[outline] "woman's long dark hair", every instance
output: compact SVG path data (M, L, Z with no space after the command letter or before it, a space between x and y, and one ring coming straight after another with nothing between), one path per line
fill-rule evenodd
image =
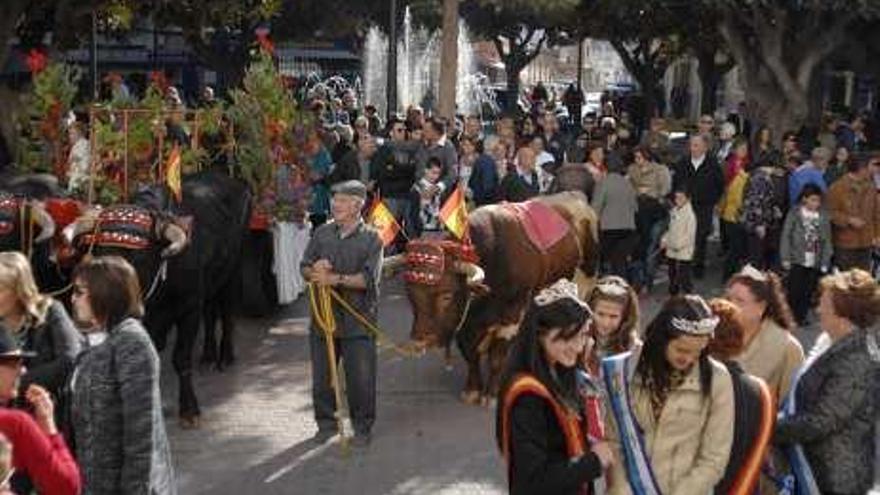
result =
M648 326L646 330L645 340L636 370L646 387L652 390L668 392L670 385L670 376L673 369L669 364L665 354L670 341L688 334L676 329L672 323L673 318L678 318L695 321L713 317L713 313L707 304L699 295L684 295L671 297L664 305L659 313ZM703 350L698 361L701 390L704 396L708 396L711 390L712 371L709 361L708 348Z
M531 305L526 313L515 341L508 356L506 367L501 379L496 416L496 439L500 448L502 444L502 432L501 423L504 399L516 375L523 373L531 374L547 388L556 400L575 411L582 412L576 384L576 368L568 368L557 366L552 372L539 339L553 330L561 329L554 339L561 340L568 340L576 336L583 328L590 316L589 310L571 299L564 298L545 306Z

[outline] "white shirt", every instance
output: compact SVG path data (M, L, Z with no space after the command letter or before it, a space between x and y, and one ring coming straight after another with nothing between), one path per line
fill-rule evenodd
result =
M706 156L705 154L697 158L691 157L691 163L695 171L699 169L703 164L705 162Z
M83 186L89 177L90 173L90 149L89 142L86 138L81 138L75 142L70 151L68 161L68 190L72 191L77 188Z

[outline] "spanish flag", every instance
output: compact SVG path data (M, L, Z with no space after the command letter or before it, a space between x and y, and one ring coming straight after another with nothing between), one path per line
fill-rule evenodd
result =
M446 201L439 212L439 218L450 231L457 237L463 240L466 238L468 229L467 210L464 189L460 183L459 185Z
M372 207L368 216L368 222L376 228L384 247L390 245L395 239L401 228L392 213L380 198L377 197Z
M179 145L175 144L171 151L165 166L165 177L166 183L175 198L176 202L180 203L182 199L181 172L181 151Z

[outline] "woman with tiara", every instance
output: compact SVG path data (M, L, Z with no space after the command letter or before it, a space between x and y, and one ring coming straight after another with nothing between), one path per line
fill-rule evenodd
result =
M616 459L609 485L610 494L630 494L703 495L712 492L725 473L733 440L734 416L734 401L731 377L724 365L710 358L707 348L719 320L701 297L693 295L670 298L646 329L645 343L638 355L631 352L605 358L602 363L603 378L611 413L608 422Z
M589 486L613 463L609 446L601 441L590 442L586 434L589 429L583 404L578 395L576 372L588 342L587 330L591 310L579 299L576 284L564 279L545 289L536 296L527 311L508 360L498 401L496 439L507 464L509 490L511 494L589 494Z

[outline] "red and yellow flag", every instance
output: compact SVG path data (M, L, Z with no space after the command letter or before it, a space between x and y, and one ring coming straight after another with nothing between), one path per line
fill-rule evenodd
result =
M390 245L395 239L401 228L397 221L392 213L380 198L377 198L372 207L368 216L368 222L376 228L379 235L384 247Z
M444 224L458 239L466 239L468 229L467 210L464 189L460 184L442 206L439 214L439 218Z
M179 145L175 144L171 151L165 166L165 177L166 183L177 203L181 202L182 198L181 171L181 151Z

